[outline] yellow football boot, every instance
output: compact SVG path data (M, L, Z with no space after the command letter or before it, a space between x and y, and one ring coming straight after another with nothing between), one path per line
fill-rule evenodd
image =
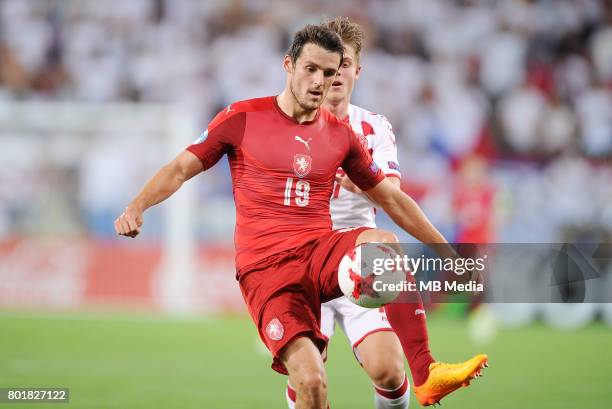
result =
M419 386L414 387L415 394L417 399L421 405L426 406L439 403L442 398L463 386L469 386L471 380L482 375L481 370L488 366L488 355L480 354L462 363L455 364L451 364L440 362L433 362L429 367L430 372L426 382Z

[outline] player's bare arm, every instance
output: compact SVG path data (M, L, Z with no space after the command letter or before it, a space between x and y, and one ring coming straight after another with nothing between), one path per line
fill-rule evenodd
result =
M385 179L372 188L366 191L369 197L373 200L392 218L395 223L422 243L431 244L439 244L448 243L444 237L433 225L415 201L409 196L393 185L389 178ZM455 257L456 253L450 245L448 246L436 246L436 251L443 257Z
M169 197L181 187L183 183L199 173L203 170L202 162L192 153L188 151L184 151L169 163L161 168L146 184L142 190L134 200L127 206L125 211L115 220L114 224L116 233L120 235L131 237L136 237L140 232L140 228L143 223L143 214L146 209L163 201Z
M372 200L367 193L361 190L358 186L353 183L347 175L340 176L336 174L336 182L340 184L343 188L353 193L358 194L363 194ZM400 188L400 180L395 177L387 178L396 188Z

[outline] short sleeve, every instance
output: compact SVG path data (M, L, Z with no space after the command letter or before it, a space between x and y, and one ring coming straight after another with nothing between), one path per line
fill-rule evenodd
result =
M353 183L354 183L362 190L368 190L372 188L382 181L385 177L383 172L360 142L358 136L351 130L347 127L349 135L349 144L348 153L341 166Z
M376 138L374 143L372 156L375 162L382 170L386 176L401 178L400 168L397 156L397 149L393 132L391 125L385 118L384 120L380 132L376 134Z
M246 120L246 112L230 112L224 109L211 122L203 133L189 146L186 149L198 157L204 166L204 170L208 169L214 165L226 154L232 151L238 147L242 139L244 132Z

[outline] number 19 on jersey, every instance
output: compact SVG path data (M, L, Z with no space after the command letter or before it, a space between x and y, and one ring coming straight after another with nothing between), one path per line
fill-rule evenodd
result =
M292 204L292 197L294 197L295 205L302 207L307 206L309 201L309 195L310 185L308 181L301 180L297 180L294 187L294 178L287 178L285 187L284 196L284 205L289 206Z

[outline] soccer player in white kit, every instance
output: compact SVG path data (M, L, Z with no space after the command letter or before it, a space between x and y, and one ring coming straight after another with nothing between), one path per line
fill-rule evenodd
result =
M460 387L469 385L469 380L480 374L486 356L479 355L461 364L447 364L435 361L429 351L427 331L422 305L415 304L413 313L417 315L417 319L407 320L406 325L413 329L411 339L400 341L388 321L384 309L367 309L352 303L345 296L323 304L321 308L321 330L329 338L334 334L336 324L342 328L350 343L355 356L373 383L375 409L407 409L409 405L410 387L404 368L404 352L411 350L406 354L415 384L415 394L421 405L428 406ZM322 107L348 123L388 178L399 188L401 176L395 140L391 125L385 117L351 104L350 99L355 82L359 76L361 68L359 61L364 33L360 26L344 18L337 18L326 23L329 28L338 33L344 42L345 50L342 66ZM339 168L330 204L330 210L334 230L347 229L364 226L375 228L376 207L372 202ZM286 396L289 409L294 409L296 394L292 387L288 384Z

